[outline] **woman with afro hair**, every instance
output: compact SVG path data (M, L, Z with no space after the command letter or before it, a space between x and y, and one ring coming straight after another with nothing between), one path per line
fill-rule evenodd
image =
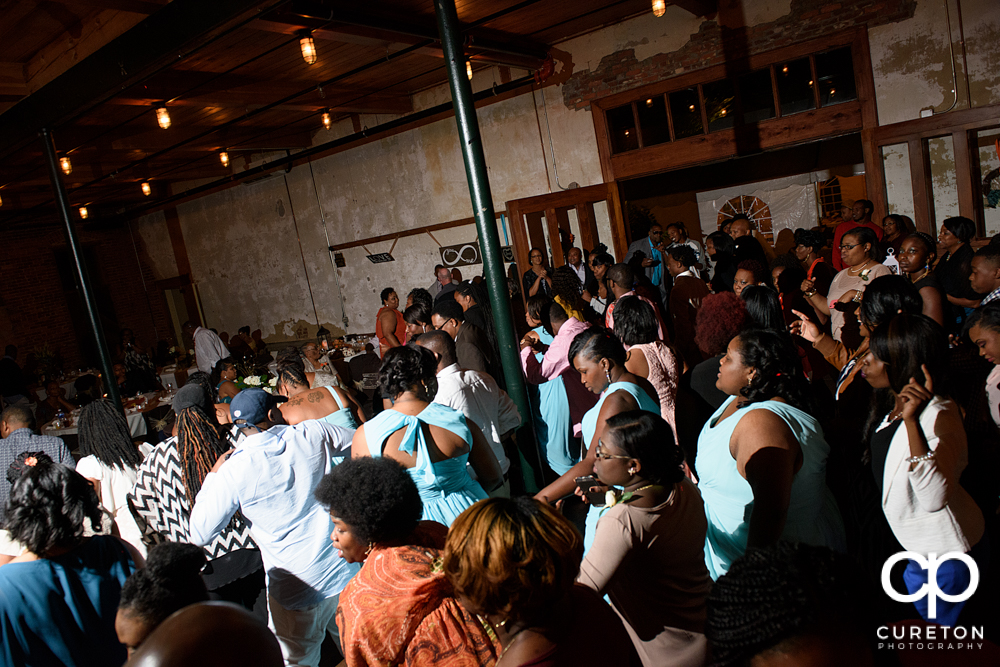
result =
M435 521L421 521L424 506L418 489L404 465L389 458L364 458L345 460L322 479L314 495L330 512L333 528L330 538L344 560L363 566L340 595L337 618L347 666L394 664L432 664L424 658L445 653L466 664L493 664L502 649L479 621L459 605L439 564L448 529Z

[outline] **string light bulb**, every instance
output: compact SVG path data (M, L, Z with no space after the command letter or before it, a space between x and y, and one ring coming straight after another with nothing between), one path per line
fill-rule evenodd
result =
M82 206L80 207L79 208L79 214L82 220L83 219L87 219L88 217L88 211L86 206Z
M151 188L150 183L145 181L141 183L141 191L145 196L149 196L151 193Z
M156 109L156 115L158 124L160 128L166 130L171 126L171 119L168 110L164 105Z
M666 10L666 4L665 0L652 0L652 10L655 17L661 17L665 14Z
M70 158L68 156L60 158L60 165L62 170L66 175L70 175L72 172L72 166Z
M219 154L220 161L223 166L228 167L229 165L229 157L227 151L221 151Z
M468 79L469 80L471 81L473 77L473 72L472 65L470 60L466 60L466 71Z
M327 130L331 129L332 121L330 113L327 111L322 114L322 123L325 129Z
M317 54L314 40L309 33L304 33L300 39L300 47L303 59L309 65L314 64L317 60Z

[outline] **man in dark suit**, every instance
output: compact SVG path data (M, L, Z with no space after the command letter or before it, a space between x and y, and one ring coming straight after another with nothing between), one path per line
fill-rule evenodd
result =
M500 369L498 361L484 332L474 325L466 322L462 308L455 300L438 302L431 313L431 323L435 329L445 331L454 338L458 363L461 368L486 373L495 379Z
M567 264L577 275L586 291L593 295L597 292L598 288L597 280L589 266L583 260L583 254L579 248L571 247L567 254Z
M670 285L670 277L664 266L663 253L665 249L662 242L663 232L661 225L654 223L650 228L647 236L632 243L629 247L623 262L629 264L637 253L642 253L641 267L655 289L659 291L661 303L666 304Z

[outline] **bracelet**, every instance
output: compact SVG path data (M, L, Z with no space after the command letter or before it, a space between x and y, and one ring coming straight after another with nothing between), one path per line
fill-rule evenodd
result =
M814 289L807 292L804 292L803 295L806 299L811 298L817 294L817 290Z
M861 303L863 292L860 290L856 290L856 294L855 295L852 299L853 302L857 303Z
M907 463L916 463L929 460L935 458L935 451L931 450L927 454L918 456L912 456L905 459Z

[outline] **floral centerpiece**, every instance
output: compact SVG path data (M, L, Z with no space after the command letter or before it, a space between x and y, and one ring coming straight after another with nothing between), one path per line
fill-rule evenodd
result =
M259 388L271 394L275 394L278 377L271 377L267 371L261 373L236 377L235 383L240 391L250 388Z

